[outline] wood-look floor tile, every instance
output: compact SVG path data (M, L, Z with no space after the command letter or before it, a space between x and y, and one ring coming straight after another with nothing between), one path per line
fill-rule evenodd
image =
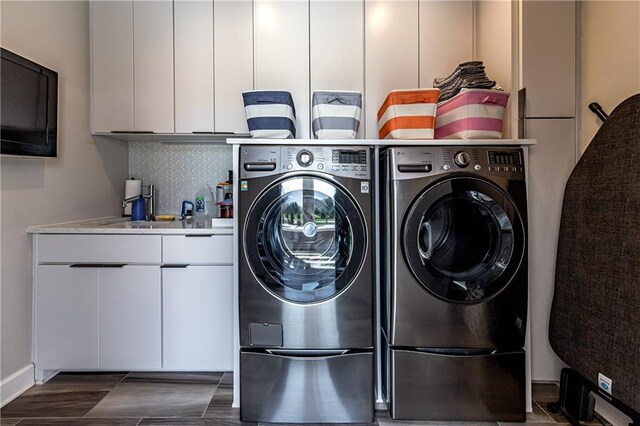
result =
M239 410L235 408L232 408L233 398L233 390L222 388L219 385L208 405L204 414L204 418L216 418L237 417L239 420Z
M390 419L391 417L388 410L375 410L375 418L378 419Z
M94 418L54 418L56 419L48 418L40 418L36 419L23 419L19 424L19 426L56 426L60 425L69 426L135 426L142 420L139 418L102 418L98 419Z
M553 402L557 402L559 398L559 385L552 383L534 383L532 386L532 399L540 404L546 411L546 404Z
M84 390L110 390L123 380L127 376L127 372L113 372L101 373L97 372L95 373L60 373L44 384L36 387L41 389L71 387L75 389L81 388Z
M228 384L233 385L233 372L225 372L220 382L222 384Z
M58 389L55 387L45 389L43 385L33 387L17 398L8 404L0 410L0 417L7 418L11 417L16 418L49 417L82 417L104 398L108 393L108 391L93 391L75 390L71 387L64 385L62 389Z
M378 424L381 426L404 425L421 426L496 426L499 424L496 422L456 422L434 421L410 421L400 420L386 419L378 419Z
M13 426L17 424L21 419L19 418L0 418L0 426Z
M522 423L514 422L499 422L499 426L513 426L526 424L527 425L532 424L536 424L540 426L545 426L539 424L544 423L555 423L555 420L548 414L537 404L533 401L533 411L526 413L526 421Z
M182 419L160 418L144 418L140 424L146 426L164 426L168 425L183 426L257 426L255 423L242 423L239 419L231 418L226 418L216 419L212 418L202 419Z
M117 386L86 415L89 417L201 417L212 398L217 385L209 384L190 384L134 382L123 382Z
M372 423L347 423L349 424L341 423L271 423L259 422L257 426L348 426L376 426L379 424L375 418Z
M130 373L123 381L123 383L129 383L133 382L172 384L193 384L214 385L218 385L225 373L207 372L138 372L134 373Z

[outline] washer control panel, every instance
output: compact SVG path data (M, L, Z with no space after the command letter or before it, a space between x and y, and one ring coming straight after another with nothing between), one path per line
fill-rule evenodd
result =
M281 146L281 161L283 171L315 171L329 173L336 176L368 179L371 175L370 164L370 149L366 147L327 147L323 146L315 147L299 147Z
M265 176L294 171L320 172L342 177L346 177L362 179L370 179L372 175L371 168L371 151L370 147L354 146L337 147L321 146L272 146L249 145L240 147L240 178Z

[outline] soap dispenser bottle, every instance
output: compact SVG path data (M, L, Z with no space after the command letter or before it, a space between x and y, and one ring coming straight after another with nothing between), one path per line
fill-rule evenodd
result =
M210 205L212 204L211 195L210 189L207 188L199 190L195 198L195 202L194 211L195 216L203 216L212 214Z

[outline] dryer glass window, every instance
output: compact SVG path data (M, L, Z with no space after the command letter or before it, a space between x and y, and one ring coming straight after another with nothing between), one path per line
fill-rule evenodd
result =
M465 303L475 303L493 297L506 286L521 260L525 248L521 222L510 200L499 189L481 181L467 179L441 184L424 194L413 209L406 225L406 257L415 275L428 290L447 300Z
M349 197L338 187L323 179L308 177L300 177L286 180L278 184L264 195L254 209L255 224L250 221L247 226L255 230L255 243L261 267L256 274L271 292L285 299L297 302L316 302L333 297L348 285L359 268L364 252L361 246L365 239L364 229L357 209ZM253 232L247 232L247 238L253 238Z

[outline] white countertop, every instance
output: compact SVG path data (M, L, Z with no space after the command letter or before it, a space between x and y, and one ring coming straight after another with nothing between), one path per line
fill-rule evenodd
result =
M206 217L196 217L182 221L132 222L129 218L117 216L107 217L54 224L29 226L26 233L37 234L162 234L176 234L180 235L191 234L233 234L233 219L222 219Z
M429 146L527 146L536 144L536 139L476 139L472 140L450 139L410 140L370 139L281 139L268 139L228 138L226 144L239 145L295 145L302 146L313 145L336 146L348 145L353 146Z

